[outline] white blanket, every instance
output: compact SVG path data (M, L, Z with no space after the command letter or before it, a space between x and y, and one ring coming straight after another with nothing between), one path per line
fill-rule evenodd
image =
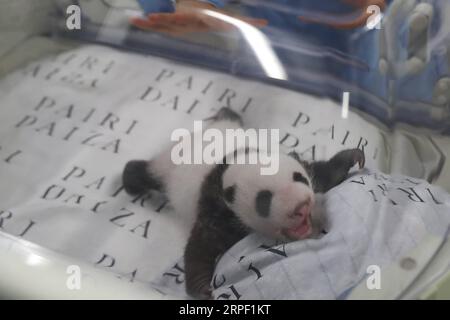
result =
M389 162L384 132L351 112L348 119L342 119L339 106L332 102L251 81L241 80L223 74L185 66L163 59L126 53L99 46L85 46L58 56L30 64L0 81L0 230L23 238L59 252L82 259L119 275L126 281L140 281L154 285L163 291L183 294L182 264L174 265L180 260L189 230L178 222L167 203L155 193L142 198L131 198L122 189L120 176L126 162L131 159L149 159L168 145L172 130L181 127L192 128L193 120L209 117L223 106L228 106L241 113L247 127L281 129L281 145L286 149L295 149L306 159L326 158L343 148L364 147L369 169L386 169ZM321 239L292 243L280 248L268 240L252 235L237 244L222 258L217 269L215 297L233 297L233 287L241 298L333 298L360 279L367 263L384 264L396 258L407 249L417 244L426 231L441 232L449 211L449 197L443 192L427 185L416 186L423 202L409 201L407 191L416 184L392 184L395 206L388 201L383 202L382 181L367 175L365 184L348 181L328 194L325 207L330 217L328 234Z

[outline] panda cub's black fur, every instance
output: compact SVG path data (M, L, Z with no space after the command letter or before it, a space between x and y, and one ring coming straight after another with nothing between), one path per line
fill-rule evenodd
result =
M364 153L358 149L349 149L338 153L328 161L321 161L309 163L304 161L295 153L287 155L280 154L280 171L272 177L261 176L255 165L243 165L226 163L188 168L196 173L191 176L186 176L185 170L170 163L169 152L164 152L150 161L136 160L128 162L123 172L123 182L126 191L131 194L141 193L152 189L165 192L177 212L192 214L195 219L184 253L185 267L186 291L193 297L206 299L211 297L211 283L217 259L237 242L253 231L284 240L296 240L308 237L311 233L311 216L313 215L314 193L323 193L345 180L350 169L357 163L361 169L364 165ZM213 125L223 129L229 127L240 128L242 124L241 116L229 109L223 107L213 119ZM235 157L238 153L259 152L246 150L235 150ZM179 189L181 184L192 184L192 188Z

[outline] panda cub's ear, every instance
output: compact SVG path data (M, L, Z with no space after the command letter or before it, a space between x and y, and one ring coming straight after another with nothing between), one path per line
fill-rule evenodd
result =
M228 187L224 189L224 198L226 202L231 204L234 202L235 198L236 188L237 188L235 184L233 185Z

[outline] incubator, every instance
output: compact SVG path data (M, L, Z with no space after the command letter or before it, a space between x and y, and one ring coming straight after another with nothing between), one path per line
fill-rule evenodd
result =
M326 214L325 231L319 238L283 243L252 233L233 246L217 263L211 287L214 299L450 299L450 160L450 2L446 0L302 1L248 0L234 1L184 0L0 0L0 297L18 299L190 299L184 288L183 250L190 231L189 224L176 216L168 199L156 192L131 197L125 191L120 177L126 162L136 158L150 159L164 148L177 128L192 128L192 121L210 118L221 108L230 108L242 116L245 128L278 129L281 152L297 152L304 161L326 160L341 149L358 148L364 151L367 169L352 172L346 181L317 198L317 207Z

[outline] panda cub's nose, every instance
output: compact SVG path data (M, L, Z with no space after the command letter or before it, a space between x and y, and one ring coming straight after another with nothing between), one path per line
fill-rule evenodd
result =
M296 207L293 214L294 217L299 217L304 218L308 217L311 213L312 205L312 201L311 197L308 197L307 199L299 203Z

